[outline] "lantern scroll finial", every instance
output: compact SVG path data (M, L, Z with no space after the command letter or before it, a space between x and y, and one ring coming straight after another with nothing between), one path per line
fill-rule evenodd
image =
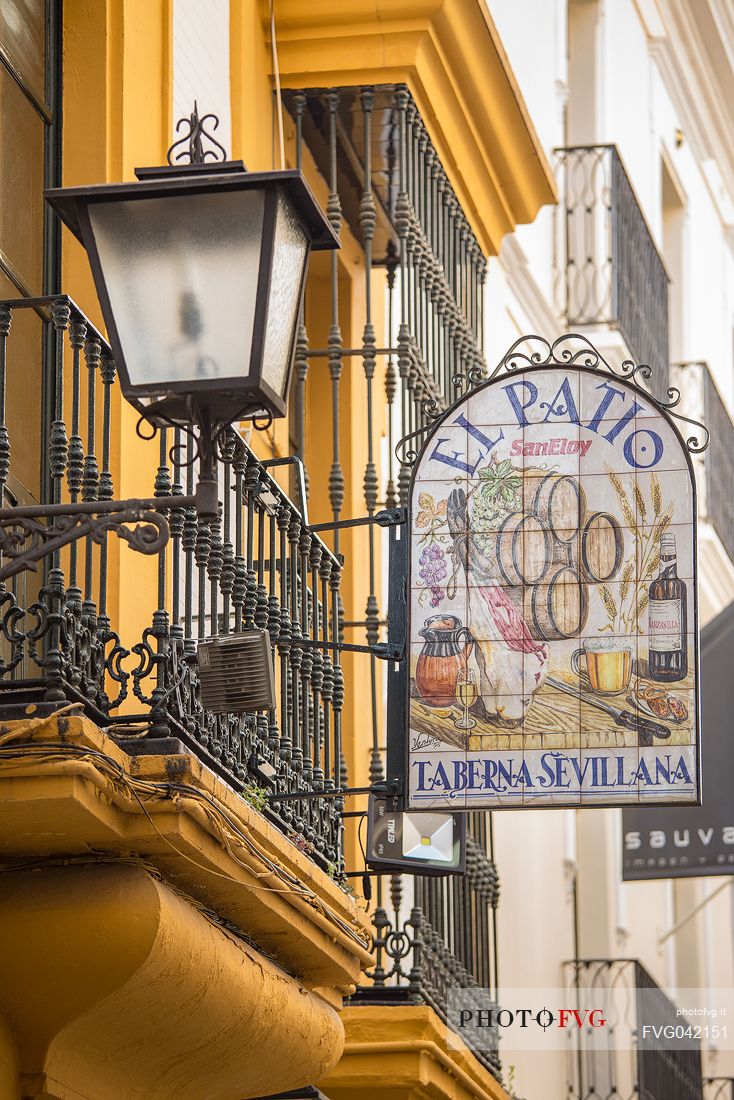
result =
M213 131L219 127L219 119L214 113L208 113L200 118L198 112L198 106L195 100L193 111L189 117L183 117L177 121L175 131L178 135L182 128L188 126L188 132L174 142L167 151L167 161L169 165L185 162L192 165L204 164L207 159L224 162L228 159L226 150L205 128L205 124L211 120ZM209 141L214 148L204 148L204 140ZM173 155L176 148L180 151Z

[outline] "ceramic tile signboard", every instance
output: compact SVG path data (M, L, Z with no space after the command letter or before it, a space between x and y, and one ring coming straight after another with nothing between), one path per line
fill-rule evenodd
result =
M473 390L437 423L415 463L410 498L410 678L408 746L409 805L420 809L690 803L699 801L695 499L689 453L670 416L636 385L598 369L553 364L508 372Z

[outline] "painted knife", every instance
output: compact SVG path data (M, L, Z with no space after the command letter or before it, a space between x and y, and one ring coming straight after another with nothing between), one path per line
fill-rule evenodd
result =
M564 682L548 675L545 683L569 695L580 698L584 702L605 712L612 716L616 725L623 727L639 734L641 744L646 745L652 744L652 737L664 739L670 738L671 732L669 728L661 724L627 710L620 709L588 693L577 690Z

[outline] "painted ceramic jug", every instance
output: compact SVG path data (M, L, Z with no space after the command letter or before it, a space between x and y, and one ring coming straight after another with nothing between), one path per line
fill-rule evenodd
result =
M448 707L456 702L456 687L460 673L465 671L468 657L473 647L471 634L455 615L434 615L426 620L419 634L425 641L417 662L415 677L415 684L421 699L428 705L434 707Z

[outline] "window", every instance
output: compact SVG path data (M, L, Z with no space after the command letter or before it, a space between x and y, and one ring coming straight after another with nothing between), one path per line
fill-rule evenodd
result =
M0 298L32 297L59 291L58 232L44 206L43 189L60 183L59 131L60 69L60 0L2 0L0 7ZM14 318L13 359L7 363L7 421L13 449L13 473L19 481L14 494L22 498L38 497L40 491L43 406L41 321L32 310L17 311Z

